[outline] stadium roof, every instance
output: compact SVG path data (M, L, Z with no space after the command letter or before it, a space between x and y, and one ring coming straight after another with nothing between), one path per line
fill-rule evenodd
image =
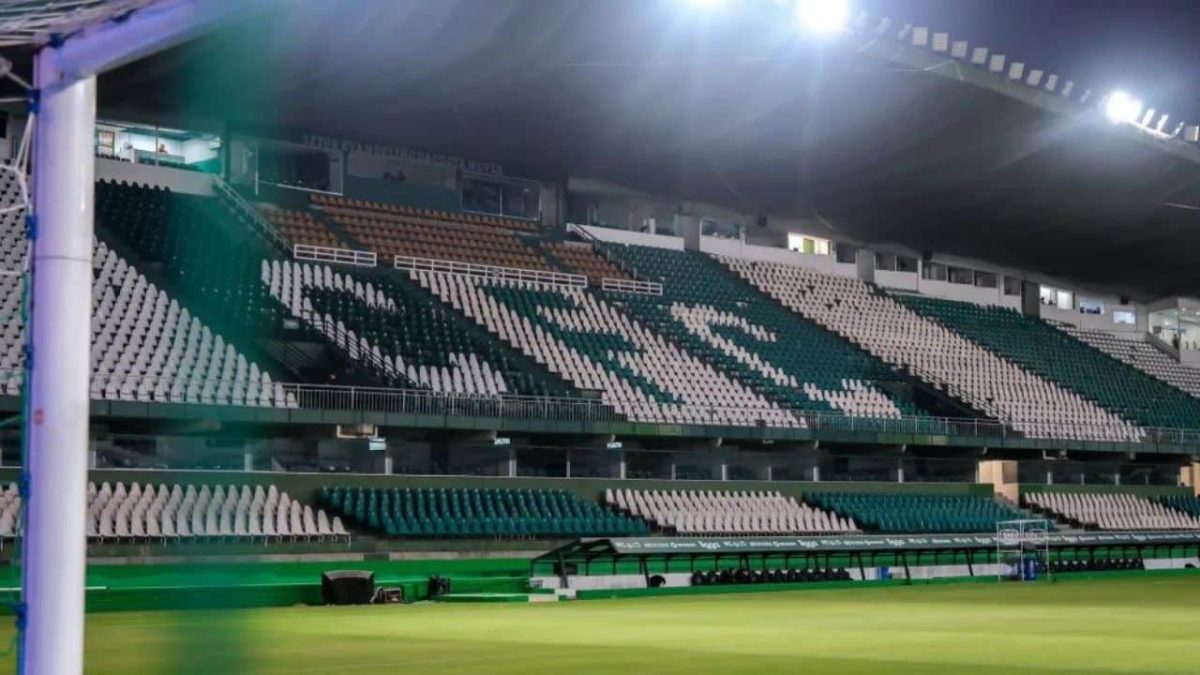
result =
M131 119L155 117L178 126L220 123L264 125L505 162L516 172L545 178L594 177L676 199L711 202L749 213L802 217L818 213L848 237L971 257L1126 291L1139 299L1200 291L1192 263L1200 257L1200 178L1194 146L1153 140L1104 122L1099 114L966 65L936 66L947 58L904 48L890 36L867 44L811 40L755 11L712 15L683 12L678 1L370 0L349 11L343 3L285 3L280 10L107 75L101 82L101 112Z

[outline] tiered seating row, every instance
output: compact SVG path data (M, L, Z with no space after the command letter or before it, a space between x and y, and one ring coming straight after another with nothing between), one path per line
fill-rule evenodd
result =
M803 422L773 403L728 378L709 365L633 321L619 309L582 289L503 280L491 280L421 271L411 273L420 284L504 341L582 390L599 390L602 400L632 420L673 423L798 426Z
M914 376L964 402L985 415L992 417L1031 437L1119 441L1136 441L1144 437L1143 429L1053 381L1030 372L943 325L921 315L892 298L879 294L860 280L828 275L793 265L721 257L726 265L787 307L846 338L886 362L904 368Z
M1139 496L1125 493L1083 493L1046 491L1023 493L1025 503L1058 517L1079 523L1086 527L1104 530L1171 530L1200 529L1200 515L1191 515Z
M885 533L995 533L996 522L1026 518L1027 514L989 498L966 495L920 495L845 493L815 493L805 495L805 500L856 520L863 529Z
M452 212L395 204L348 198L342 196L321 194L317 193L312 196L312 204L324 207L338 207L358 209L390 214L397 214L430 220L455 223L461 223L532 232L536 230L536 224L526 220L463 212Z
M324 206L325 215L341 224L357 239L389 260L394 256L454 260L501 267L552 271L550 266L534 248L524 243L512 232L490 226L456 222L337 206Z
M600 254L592 244L586 242L544 241L540 243L541 251L552 260L569 271L586 276L593 285L599 286L603 278L618 279L630 279L626 273Z
M841 533L858 531L853 518L846 518L800 503L777 492L681 491L647 491L620 489L605 492L605 503L609 506L646 520L661 529L689 535L718 535Z
M346 248L345 244L338 239L327 227L307 211L296 211L273 207L271 208L264 207L259 210L267 220L273 225L289 240L294 244L304 244L329 248Z
M460 537L547 537L618 536L645 533L647 528L643 522L604 509L563 490L476 489L375 489L328 487L321 491L321 501L334 511L363 526L396 537L429 538Z
M1068 326L1058 326L1059 329L1101 351L1184 392L1196 397L1200 397L1200 369L1183 364L1177 361L1145 341L1124 339L1103 331L1084 330Z
M919 296L904 296L903 301L909 306L1027 370L1073 391L1092 402L1141 425L1180 428L1193 427L1200 418L1200 401L1054 328L1044 321L1007 308L983 306Z
M304 539L345 538L349 536L339 517L329 518L325 512L293 500L273 486L202 486L188 485L101 483L88 482L87 491L87 537L96 540L128 540L151 539L168 540L215 539ZM0 537L17 534L17 517L21 502L15 485L10 485L0 496Z

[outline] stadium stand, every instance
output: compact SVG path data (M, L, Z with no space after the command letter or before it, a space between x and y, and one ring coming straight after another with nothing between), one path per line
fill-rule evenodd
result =
M149 281L137 268L100 241L94 243L93 258L91 396L102 399L289 407L296 405L267 371L181 305L178 300ZM0 371L6 372L4 391L12 396L20 393L23 335L20 276L0 276L4 291L0 356ZM0 240L3 244L5 269L24 269L24 235L19 213L9 213L3 220ZM17 189L11 182L4 189Z
M1193 426L1200 417L1200 402L1155 378L1108 355L1055 328L1042 319L1027 316L1007 308L991 307L920 296L904 295L902 299L908 306L1029 371L1078 393L1082 397L1141 425L1180 428Z
M741 492L694 490L676 491L609 489L605 493L605 505L645 520L661 530L693 535L717 535L847 533L859 531L852 518L844 518L784 496L776 491Z
M516 364L501 345L476 331L474 327L409 282L395 276L337 271L326 265L272 260L262 262L262 280L272 295L293 313L346 352L349 359L367 363L388 383L399 386L469 394L566 395L569 388L550 374Z
M1168 495L1158 498L1158 501L1170 508L1196 518L1200 518L1200 499L1192 496L1180 495Z
M618 412L634 420L674 423L712 423L738 425L797 425L803 422L763 397L728 378L709 365L631 319L618 308L578 287L534 282L488 279L414 270L410 275L426 288L506 342L582 390L594 390Z
M1022 497L1025 504L1062 521L1089 529L1110 530L1167 530L1200 529L1200 515L1189 514L1140 496L1124 493L1087 493L1038 491L1024 493Z
M517 230L532 231L534 225L521 221L468 214L453 214L326 195L313 195L313 202L326 216L341 225L356 239L368 248L386 257L401 256L430 259L453 260L489 266L550 271L551 267L533 246L527 244L516 234Z
M87 537L97 541L148 540L177 541L202 539L279 541L305 539L346 539L349 535L338 516L330 519L325 511L295 501L274 486L197 486L193 484L101 483L88 482L87 491ZM14 483L0 493L0 536L15 535L21 500Z
M813 493L805 495L805 500L856 521L863 530L885 533L971 533L994 532L998 521L1020 519L1028 516L1021 511L998 502L992 498L963 495L913 495L858 493Z
M436 488L426 489L377 489L326 487L321 490L321 502L358 525L396 537L427 538L463 537L535 537L550 538L631 535L645 533L647 529L645 522L604 509L565 490Z
M630 278L622 269L606 258L589 242L544 240L539 243L539 250L554 264L561 269L586 276L593 285L599 286L604 278L625 280Z
M296 211L275 207L259 209L264 217L273 225L289 240L295 244L302 244L332 248L346 248L345 244L320 221L307 211Z
M1103 331L1085 330L1062 324L1055 327L1107 354L1194 397L1200 397L1200 369L1181 363L1142 339L1134 340L1119 337Z
M896 377L884 363L818 326L769 300L706 256L695 253L637 246L613 246L609 249L626 258L643 276L663 283L663 296L609 293L612 302L619 301L648 327L717 365L749 389L793 408L871 418L896 418L921 412L910 402L887 394L877 384L882 381L895 383ZM700 278L712 283L689 283Z
M789 308L853 342L888 363L901 367L917 378L1027 435L1045 438L1135 441L1145 436L1140 428L1056 383L1033 374L946 327L906 307L901 301L881 294L860 280L824 274L793 265L720 257L721 261L748 281Z

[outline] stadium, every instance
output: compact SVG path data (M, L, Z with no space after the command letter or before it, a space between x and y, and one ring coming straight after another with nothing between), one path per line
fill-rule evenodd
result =
M1129 90L1088 83L973 36L845 0L296 0L0 0L0 574L5 574L0 673L129 673L638 672L1195 673L1200 554L1200 291L1192 255L1200 249L1200 126Z

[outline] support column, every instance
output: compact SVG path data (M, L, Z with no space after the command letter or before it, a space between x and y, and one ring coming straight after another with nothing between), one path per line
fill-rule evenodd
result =
M384 475L392 475L394 472L394 458L389 452L384 455L383 470Z
M29 414L25 422L29 447L27 523L23 566L23 597L28 613L21 654L27 675L75 675L83 672L86 483L88 463L90 312L94 190L94 141L96 78L92 76L63 82L57 49L43 48L35 59L35 81L40 93L40 109L36 123L34 189L37 239L34 244L32 302L29 330L32 348L29 387Z
M565 477L570 478L572 474L571 469L571 463L572 457L571 450L568 448L566 451L565 466Z
M821 482L820 469L819 464L814 463L812 470L812 478L813 482Z
M517 476L517 463L516 448L510 445L507 448L507 463L506 461L507 468L506 475L511 478Z
M1190 487L1194 495L1200 499L1200 462L1193 462L1180 468L1180 485Z
M773 465L767 465L766 470L766 479L769 483L774 480L773 471Z
M250 472L254 470L254 457L253 453L249 448L243 451L243 471Z
M627 477L627 464L625 450L619 450L618 469L618 478L624 481Z

